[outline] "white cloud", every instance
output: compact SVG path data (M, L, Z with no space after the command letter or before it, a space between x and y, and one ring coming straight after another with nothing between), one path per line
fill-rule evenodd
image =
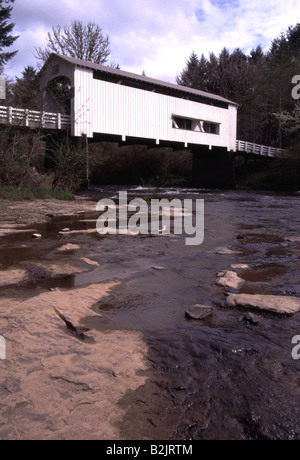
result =
M6 69L10 75L19 74L27 64L35 65L34 51L36 46L45 46L46 36L52 25L66 25L76 18L86 22L92 19L101 26L104 33L109 35L112 48L111 61L119 64L122 69L141 74L144 69L148 76L174 82L193 50L199 55L211 52L219 53L224 46L231 50L238 47L247 52L260 44L265 50L269 47L272 40L289 26L297 24L295 19L299 0L215 0L85 0L84 4L79 0L23 0L15 2L13 10L13 19L16 24L15 33L21 36L15 45L19 52Z

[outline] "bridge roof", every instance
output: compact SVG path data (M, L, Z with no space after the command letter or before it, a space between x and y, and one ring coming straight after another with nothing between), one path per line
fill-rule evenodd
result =
M184 93L192 95L200 98L204 98L216 102L238 106L238 104L221 96L192 88L164 81L133 73L86 61L59 54L52 53L41 71L42 74L43 69L47 67L47 63L54 57L62 59L75 67L81 67L91 69L107 75L118 76L134 82L147 84L152 86L154 88L163 88L175 91L182 94Z

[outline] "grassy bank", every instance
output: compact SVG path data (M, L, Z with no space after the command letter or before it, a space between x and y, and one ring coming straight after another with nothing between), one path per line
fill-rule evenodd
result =
M73 201L75 198L72 193L59 190L53 190L48 188L38 187L27 188L27 187L20 188L11 186L4 186L0 188L0 199L4 199L14 201L18 201L40 199L56 199L60 200Z

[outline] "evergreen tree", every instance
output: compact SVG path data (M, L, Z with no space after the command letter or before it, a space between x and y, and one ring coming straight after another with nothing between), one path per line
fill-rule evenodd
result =
M11 16L12 8L12 4L15 0L0 0L0 71L8 61L14 57L17 51L7 52L3 50L12 46L15 41L19 36L12 36L11 33L14 27L14 23L9 23Z
M291 95L292 87L292 77L299 74L300 56L300 25L299 23L273 40L269 51L264 53L260 46L252 50L247 57L239 47L231 52L224 48L218 56L211 53L208 60L203 56L200 60L194 52L177 80L178 83L217 94L238 103L238 138L252 142L280 147L286 147L300 132L290 132L290 124L294 124L299 112Z
M186 63L186 67L177 78L177 82L178 84L183 86L196 88L199 86L198 76L199 62L197 54L193 51L187 62Z
M37 71L31 66L26 66L22 73L22 77L17 77L15 83L12 88L12 92L13 94L11 103L16 107L29 109L34 110L40 110L40 95L39 84L37 76Z

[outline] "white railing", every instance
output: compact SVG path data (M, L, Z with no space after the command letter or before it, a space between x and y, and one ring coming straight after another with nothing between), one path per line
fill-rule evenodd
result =
M69 128L71 124L71 116L67 115L63 115L59 113L55 113L35 111L26 109L22 109L10 107L0 106L0 124L8 124L27 127L35 129L36 128L54 129L65 130Z
M277 148L261 145L249 142L237 140L236 145L236 147L237 151L255 154L264 156L273 157L278 157L282 156L287 153L286 152L285 150Z

